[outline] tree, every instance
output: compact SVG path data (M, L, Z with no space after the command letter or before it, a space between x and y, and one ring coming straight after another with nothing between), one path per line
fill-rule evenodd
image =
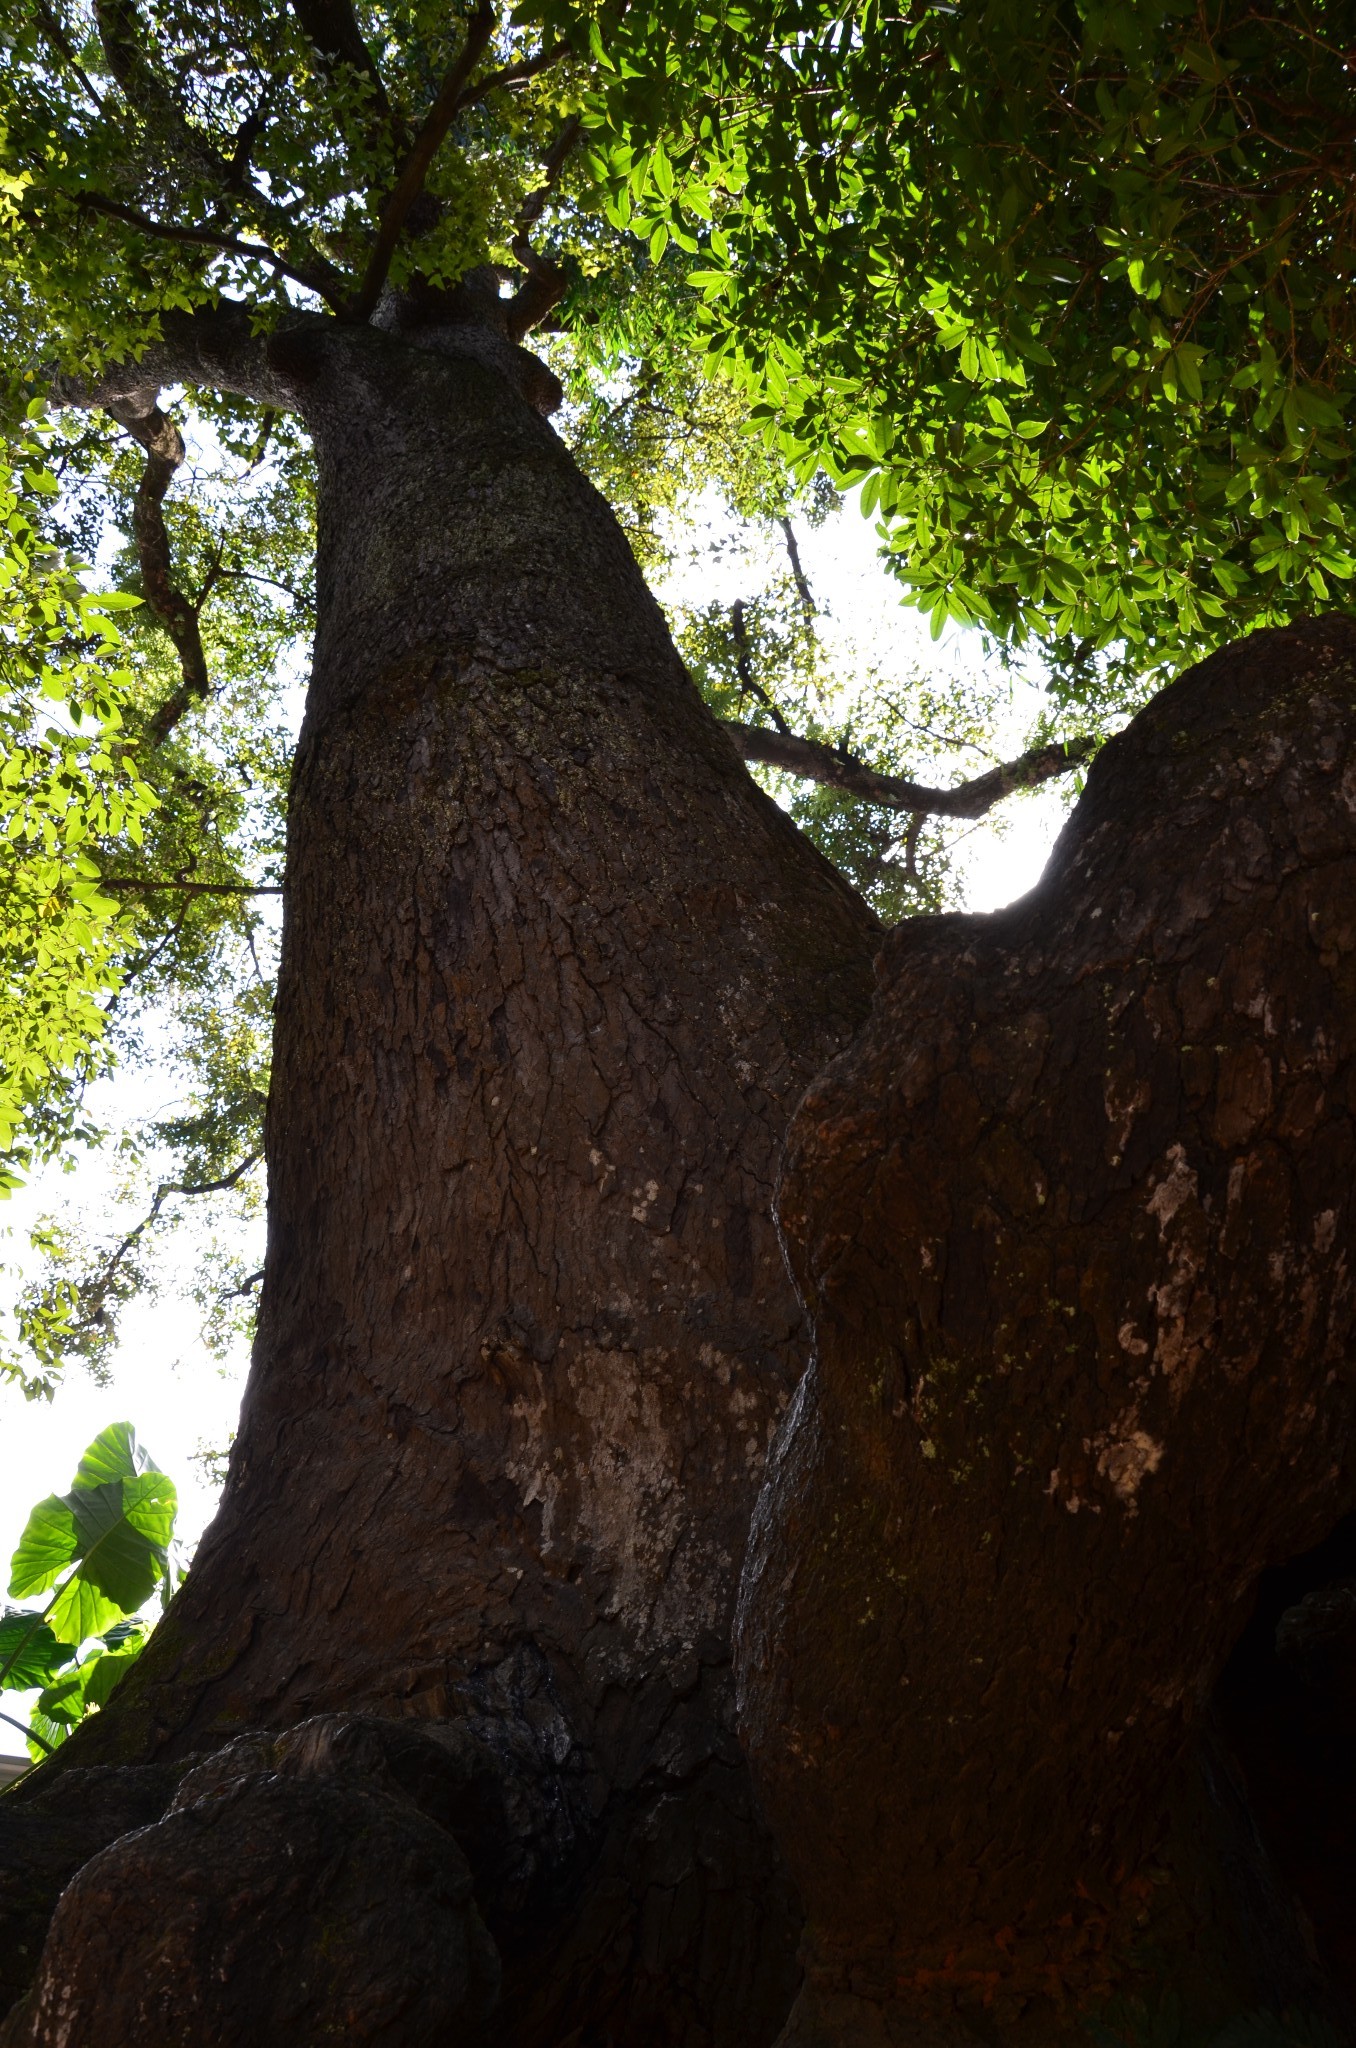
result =
M1161 1815L1191 1831L1188 1749L1259 1574L1322 1537L1344 1512L1345 1395L1292 1469L1285 1512L1258 1508L1346 1342L1338 1268L1272 1271L1251 1209L1228 1331L1290 1317L1294 1337L1210 1566L1172 1543L1236 1481L1197 1449L1235 1415L1242 1370L1173 1421L1111 1372L1124 1284L1194 1341L1187 1255L1209 1261L1241 1150L1268 1119L1302 1196L1284 1231L1324 1256L1349 1242L1341 1090L1304 1114L1294 1093L1346 1068L1345 757L1352 651L1337 626L1191 676L1106 751L1051 890L989 941L943 917L891 940L872 1008L878 917L743 769L739 751L908 817L980 809L1019 782L1066 771L1130 692L1115 633L1164 663L1195 649L1205 614L1249 624L1289 605L1302 562L1343 564L1344 346L1330 213L1297 248L1315 334L1277 369L1296 432L1215 490L1251 373L1233 281L1255 259L1275 286L1274 234L1189 303L1197 341L1124 340L1219 236L1260 238L1269 197L1220 142L1165 155L1145 95L1185 124L1203 64L1212 121L1261 67L1320 156L1341 64L1321 20L1227 23L1197 43L1171 18L1027 19L1014 117L1067 202L1015 235L1006 183L966 178L973 218L923 309L960 374L881 381L874 319L852 354L835 283L855 248L868 306L951 231L928 186L880 172L908 123L955 156L993 101L992 29L862 15L497 16L298 0L284 15L99 0L88 20L20 9L7 84L6 349L23 411L40 388L78 417L54 445L74 543L97 482L124 515L150 639L124 715L152 809L141 849L97 826L99 904L125 896L123 973L206 978L276 848L232 777L276 760L253 667L288 631L259 578L314 607L313 669L288 800L283 939L268 1090L269 1237L252 1376L220 1515L136 1669L16 1802L27 1912L67 1890L10 2044L79 2024L199 2040L205 2010L230 2038L470 2039L485 2019L514 2042L772 2040L792 2003L802 1901L809 1974L787 2040L972 2036L993 1991L1003 2025L1049 2040L1096 2002L1182 1979L1192 2027L1216 2029L1249 2004L1332 2006L1277 1899L1249 1953L1220 1872L1258 1859L1196 1828L1196 1863L1158 1856ZM730 619L725 730L701 702L615 519L548 424L562 385L523 340L551 322L570 377L622 379L621 423L581 407L600 472L626 473L643 394L696 402L734 490L780 519L821 461L909 514L901 560L933 600L1007 632L1050 628L1059 690L1090 717L960 791L937 791L791 723L755 668L746 617ZM1104 1656L1126 1730L1110 1833L1096 1779L1103 1699L1052 1713L1087 1613L1100 1651L1160 1556L1209 1594L1187 1681L1155 1624ZM261 1078L253 1039L210 1055L225 1084L208 1120L181 1133L198 1187L251 1164ZM1157 1221L1005 1262L1012 1212L1049 1184L1052 1233L1075 1230L1063 1193L1139 1204ZM1043 1324L1012 1406L966 1363L1026 1308L1033 1288L1082 1372L1047 1386ZM190 443L160 400L188 388L239 498L202 484L174 537L165 505ZM1220 596L1185 604L1178 506L1159 499L1171 437L1186 497L1208 507ZM1101 422L1046 465L996 387L1026 381ZM1048 1489L1007 1513L964 1447L971 1416ZM1013 1587L1011 1631L1065 1630L1028 1687L1018 1651L973 1619L977 1595ZM893 1272L938 1203L944 1297ZM1256 1066L1271 994L1293 1001L1285 1084ZM792 475L729 431L750 380ZM741 1626L744 1758L733 1725L730 1648L736 1588L758 1502ZM938 1644L902 1723L895 1641L921 1637ZM1126 515L1130 612L1095 550ZM1206 994L1237 955L1256 967L1224 1024ZM898 1099L938 1130L921 1166L901 1152ZM1167 211L1161 282L1129 230ZM800 1293L783 1267L772 1201L789 1121L782 1206ZM984 1720L968 1694L982 1653L1003 1665ZM1183 862L1204 873L1207 918L1172 896ZM1273 515L1296 528L1265 571L1256 547ZM95 1278L98 1315L127 1277L121 1251ZM721 269L694 287L681 257L702 240ZM1210 1029L1231 1048L1206 1072L1189 1037ZM1011 1098L997 1122L966 1062ZM972 1572L984 1520L1002 1573ZM1286 964L1317 918L1317 967ZM1063 361L1041 339L1059 288ZM1077 256L1092 313L1051 256ZM880 1782L907 1734L906 1785ZM1230 205L1199 197L1223 163ZM925 963L901 997L892 961ZM1117 134L1131 170L1103 177Z

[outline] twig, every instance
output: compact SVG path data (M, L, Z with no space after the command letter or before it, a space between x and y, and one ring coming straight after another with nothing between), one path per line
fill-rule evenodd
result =
M743 693L751 693L763 704L773 719L779 734L788 739L793 737L785 718L771 696L756 679L753 674L744 600L735 600L731 608L731 622L737 669ZM733 730L742 731L754 729L731 725Z
M321 297L337 312L343 306L339 274L331 265L298 267L281 258L265 244L248 242L209 227L184 227L147 216L138 209L95 193L83 192L76 201L80 207L120 221L149 236L185 244L205 246L261 262Z

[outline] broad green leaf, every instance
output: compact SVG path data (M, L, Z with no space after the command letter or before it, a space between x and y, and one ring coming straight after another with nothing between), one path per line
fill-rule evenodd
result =
M126 1614L134 1612L151 1594L165 1567L165 1549L172 1531L176 1502L174 1486L164 1473L149 1472L132 1479L73 1489L66 1498L80 1532L81 1552L76 1574Z
M129 1422L112 1424L98 1435L84 1452L72 1484L74 1488L95 1487L159 1469L147 1451L138 1442L134 1428Z
M22 1598L43 1592L51 1587L77 1555L81 1546L81 1535L68 1499L53 1495L38 1503L32 1510L11 1562L11 1574L8 1591L12 1598Z
M61 1666L75 1656L75 1646L59 1640L48 1625L34 1613L7 1609L0 1626L0 1689L25 1691L49 1683Z
M82 1642L101 1634L112 1624L123 1618L123 1608L100 1591L78 1571L61 1588L50 1610L50 1623L57 1632L73 1641Z

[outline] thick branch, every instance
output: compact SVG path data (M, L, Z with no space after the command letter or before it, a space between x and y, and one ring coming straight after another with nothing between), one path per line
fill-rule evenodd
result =
M257 332L246 307L225 297L214 308L159 316L159 334L132 360L108 365L90 380L60 375L52 377L52 403L84 410L102 408L121 418L123 411L142 418L154 410L159 389L172 384L204 385L286 411L298 410L305 336L325 334L333 325L327 315L289 313L285 326L272 336Z
M466 85L493 32L496 17L490 0L482 0L468 23L466 39L458 59L451 68L403 164L395 188L386 202L360 292L352 310L357 319L369 318L378 301L407 218L424 185L430 167L462 103Z
M1038 747L971 780L948 789L930 787L877 771L843 750L792 734L725 720L723 724L746 761L760 763L839 790L862 800L907 813L979 819L1016 789L1035 787L1054 779L1090 758L1098 742L1089 736Z
M384 124L387 135L397 150L406 144L400 121L391 105L379 68L362 34L349 0L291 0L292 11L318 56L326 76L333 79L346 67L368 81L373 105Z

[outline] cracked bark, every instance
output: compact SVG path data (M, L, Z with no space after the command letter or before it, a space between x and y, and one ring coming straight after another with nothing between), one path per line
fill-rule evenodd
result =
M304 413L319 470L318 633L291 798L275 1061L268 1114L269 1242L254 1363L221 1510L132 1684L67 1750L68 1765L182 1758L247 1727L281 1729L328 1709L476 1724L490 1744L530 1746L557 1816L530 1902L491 1919L505 1973L496 2036L545 2048L567 2037L649 2043L770 2040L794 1986L795 1905L752 1802L733 1733L728 1641L740 1560L767 1445L803 1366L803 1322L776 1241L770 1200L785 1119L805 1085L865 1014L877 928L862 904L754 785L685 673L612 515L507 378L531 363L501 337L467 328L408 337L303 325L258 369L236 335L221 358Z
M1352 2015L1306 1951L1301 1918L1254 1851L1234 1769L1272 1795L1284 1761L1243 1742L1232 1765L1211 1730L1211 1702L1267 1572L1312 1549L1356 1504L1352 1172L1356 1157L1356 627L1339 618L1249 639L1180 679L1102 751L1039 889L1003 913L906 923L885 942L870 1026L810 1089L790 1130L779 1214L817 1341L756 1513L737 1631L742 1737L807 1910L806 1983L782 2040L791 2045L1074 2040L1108 1994L1181 2000L1184 2040L1204 2040L1247 2009L1309 2007L1352 2038ZM1348 1610L1324 1593L1325 1644ZM1308 1916L1322 1928L1333 1900L1309 1895ZM1235 1696L1223 1732L1248 1734ZM1350 1740L1355 1693L1336 1701ZM1295 1883L1305 1864L1276 1843ZM1338 1780L1307 1799L1347 1799Z
M158 384L198 376L302 412L317 443L320 628L292 795L269 1154L270 1235L255 1360L221 1512L147 1654L104 1712L0 1808L0 1900L27 1951L69 1878L29 1999L0 2029L4 2048L120 2038L138 2013L168 2048L294 2048L410 2013L399 2048L489 2037L512 2048L758 2048L778 2033L795 1990L798 1910L733 1733L731 1613L753 1515L740 1621L743 1738L810 1920L788 2045L1072 2040L1108 1990L1180 1992L1193 2029L1267 2002L1342 2012L1296 1938L1292 1905L1253 1844L1244 1787L1266 1785L1228 1685L1205 1712L1260 1575L1322 1539L1352 1502L1350 1340L1356 635L1339 621L1251 642L1182 682L1103 752L1043 888L997 918L918 920L886 941L869 1022L873 920L752 783L685 676L615 523L536 413L552 386L510 338L472 325L379 332L301 318L267 342L230 316L166 320L163 344L99 395L144 417ZM818 1353L778 1252L771 1203L789 1117L781 1215Z

